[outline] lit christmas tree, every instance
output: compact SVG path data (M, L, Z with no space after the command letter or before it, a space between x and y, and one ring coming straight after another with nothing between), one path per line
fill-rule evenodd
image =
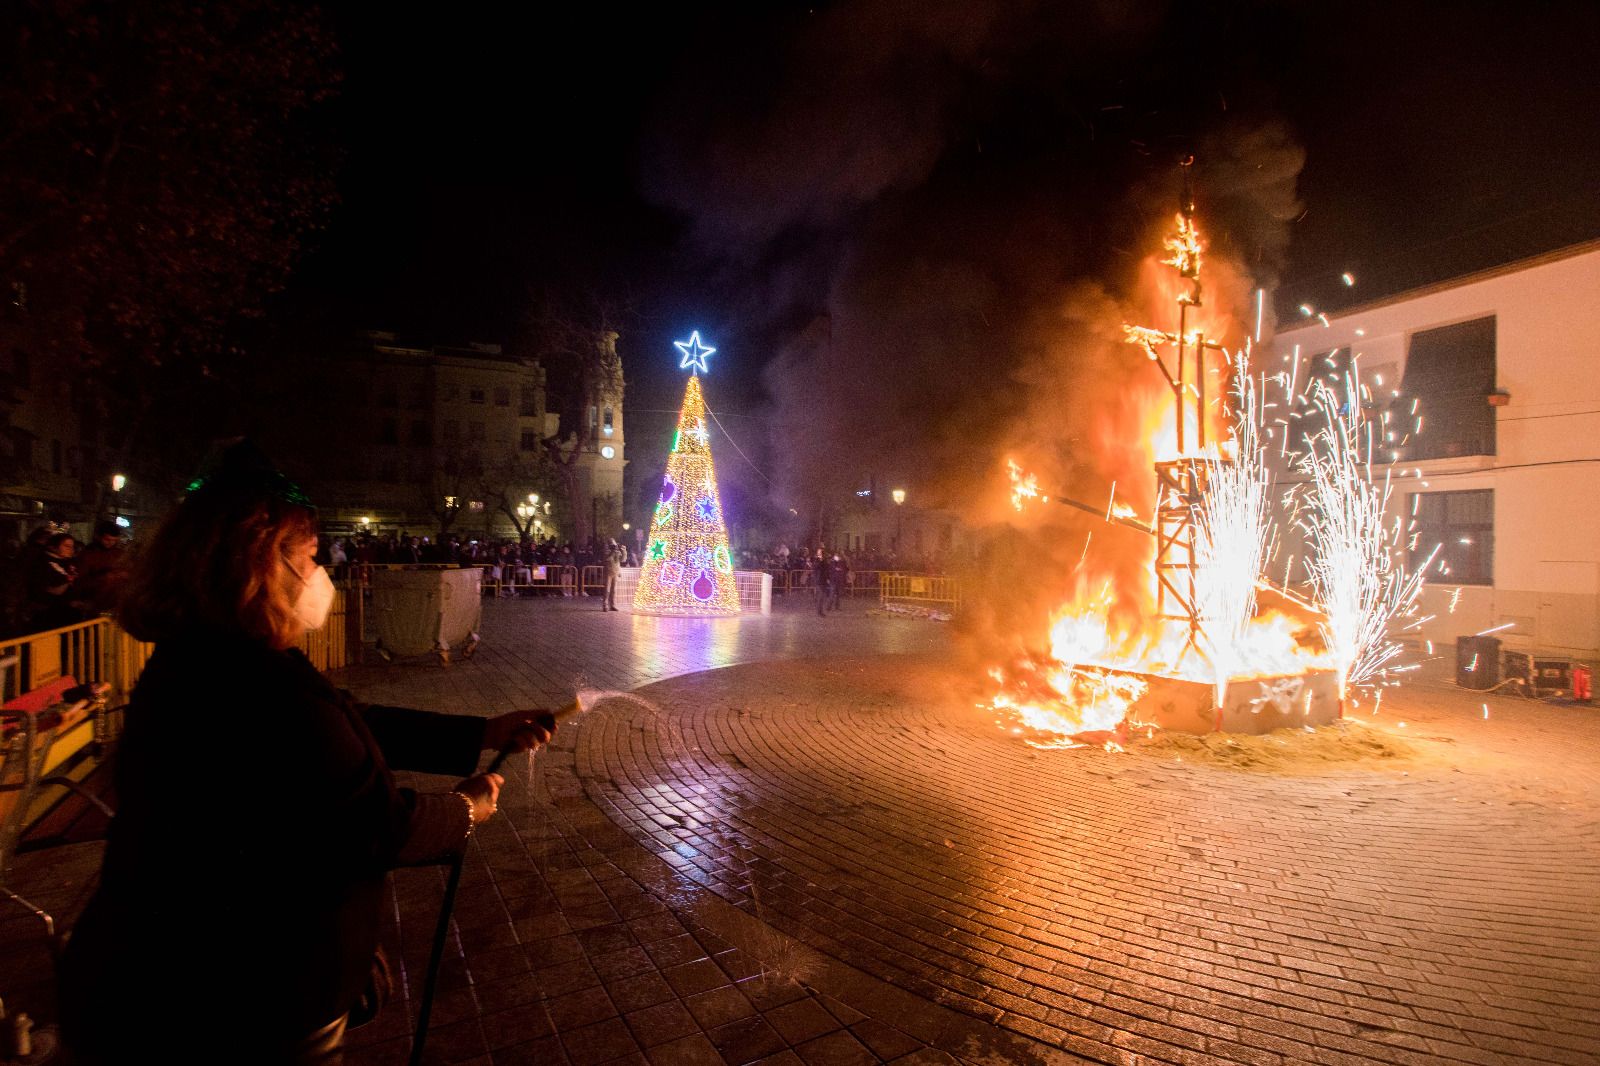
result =
M706 369L705 359L716 349L703 346L696 331L687 342L674 342L683 354L680 366L691 370L668 460L660 498L653 516L642 569L634 599L634 609L643 613L710 615L737 614L739 602L709 442L707 412L697 373Z

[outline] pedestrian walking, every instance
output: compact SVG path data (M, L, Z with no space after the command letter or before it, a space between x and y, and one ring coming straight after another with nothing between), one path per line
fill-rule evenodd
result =
M830 592L830 578L831 566L822 549L818 547L813 564L813 578L815 589L817 612L819 616L825 616Z

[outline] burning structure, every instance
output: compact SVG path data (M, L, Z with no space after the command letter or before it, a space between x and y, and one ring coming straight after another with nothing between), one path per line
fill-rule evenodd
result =
M1187 185L1162 266L1175 273L1176 329L1124 324L1124 340L1143 350L1167 387L1150 399L1146 425L1155 492L1148 522L1115 497L1103 509L1057 495L1054 500L1147 534L1149 584L1142 594L1092 575L1092 533L1079 563L1074 596L1052 618L1048 652L1025 655L990 672L999 687L990 705L1047 747L1112 742L1132 725L1195 732L1264 732L1287 726L1327 724L1341 715L1352 685L1382 683L1399 646L1389 636L1390 623L1414 605L1421 581L1398 566L1393 550L1406 531L1384 525L1388 480L1373 484L1370 432L1358 374L1351 372L1340 395L1320 377L1308 397L1296 395L1298 369L1272 378L1252 370L1249 340L1227 348L1230 319L1205 307L1200 279L1203 250ZM1309 595L1278 584L1263 576L1275 546L1274 502L1278 494L1267 445L1281 434L1277 451L1304 474L1283 498L1315 553L1305 561ZM1051 502L1034 477L1009 459L1013 506ZM1292 413L1301 426L1266 414L1280 407L1307 407ZM1270 385L1283 393L1283 404L1264 401ZM1296 454L1289 456L1290 433L1298 439Z

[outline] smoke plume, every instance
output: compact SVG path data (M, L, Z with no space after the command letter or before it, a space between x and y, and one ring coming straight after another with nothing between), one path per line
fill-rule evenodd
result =
M774 503L814 513L816 503L880 478L913 486L921 504L957 510L969 527L996 526L984 559L1008 578L974 615L1008 634L1070 592L1090 533L1109 553L1095 580L1146 582L1149 546L1139 536L1060 507L1018 520L1006 505L1005 457L1015 455L1054 491L1105 504L1113 481L1119 498L1148 514L1153 492L1147 452L1134 444L1160 380L1139 351L1122 342L1122 322L1162 324L1171 307L1150 290L1152 258L1179 205L1179 158L1191 153L1201 232L1208 240L1207 313L1243 323L1256 285L1269 285L1284 251L1302 153L1246 61L1228 62L1235 46L1250 48L1247 27L1197 7L1153 4L850 0L773 28L734 27L716 42L728 64L684 82L680 95L664 102L645 170L648 190L683 213L722 290L743 293L742 319L771 338L776 353L764 371ZM1057 575L1050 581L1016 581L1016 573Z

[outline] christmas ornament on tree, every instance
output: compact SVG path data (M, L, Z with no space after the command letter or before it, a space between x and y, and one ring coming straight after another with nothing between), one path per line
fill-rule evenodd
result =
M683 355L681 366L691 371L668 461L661 494L652 519L647 546L634 601L635 611L659 614L719 615L739 613L739 601L709 443L706 408L697 372L706 368L705 360L715 349L702 345L697 331L687 342L674 342Z

